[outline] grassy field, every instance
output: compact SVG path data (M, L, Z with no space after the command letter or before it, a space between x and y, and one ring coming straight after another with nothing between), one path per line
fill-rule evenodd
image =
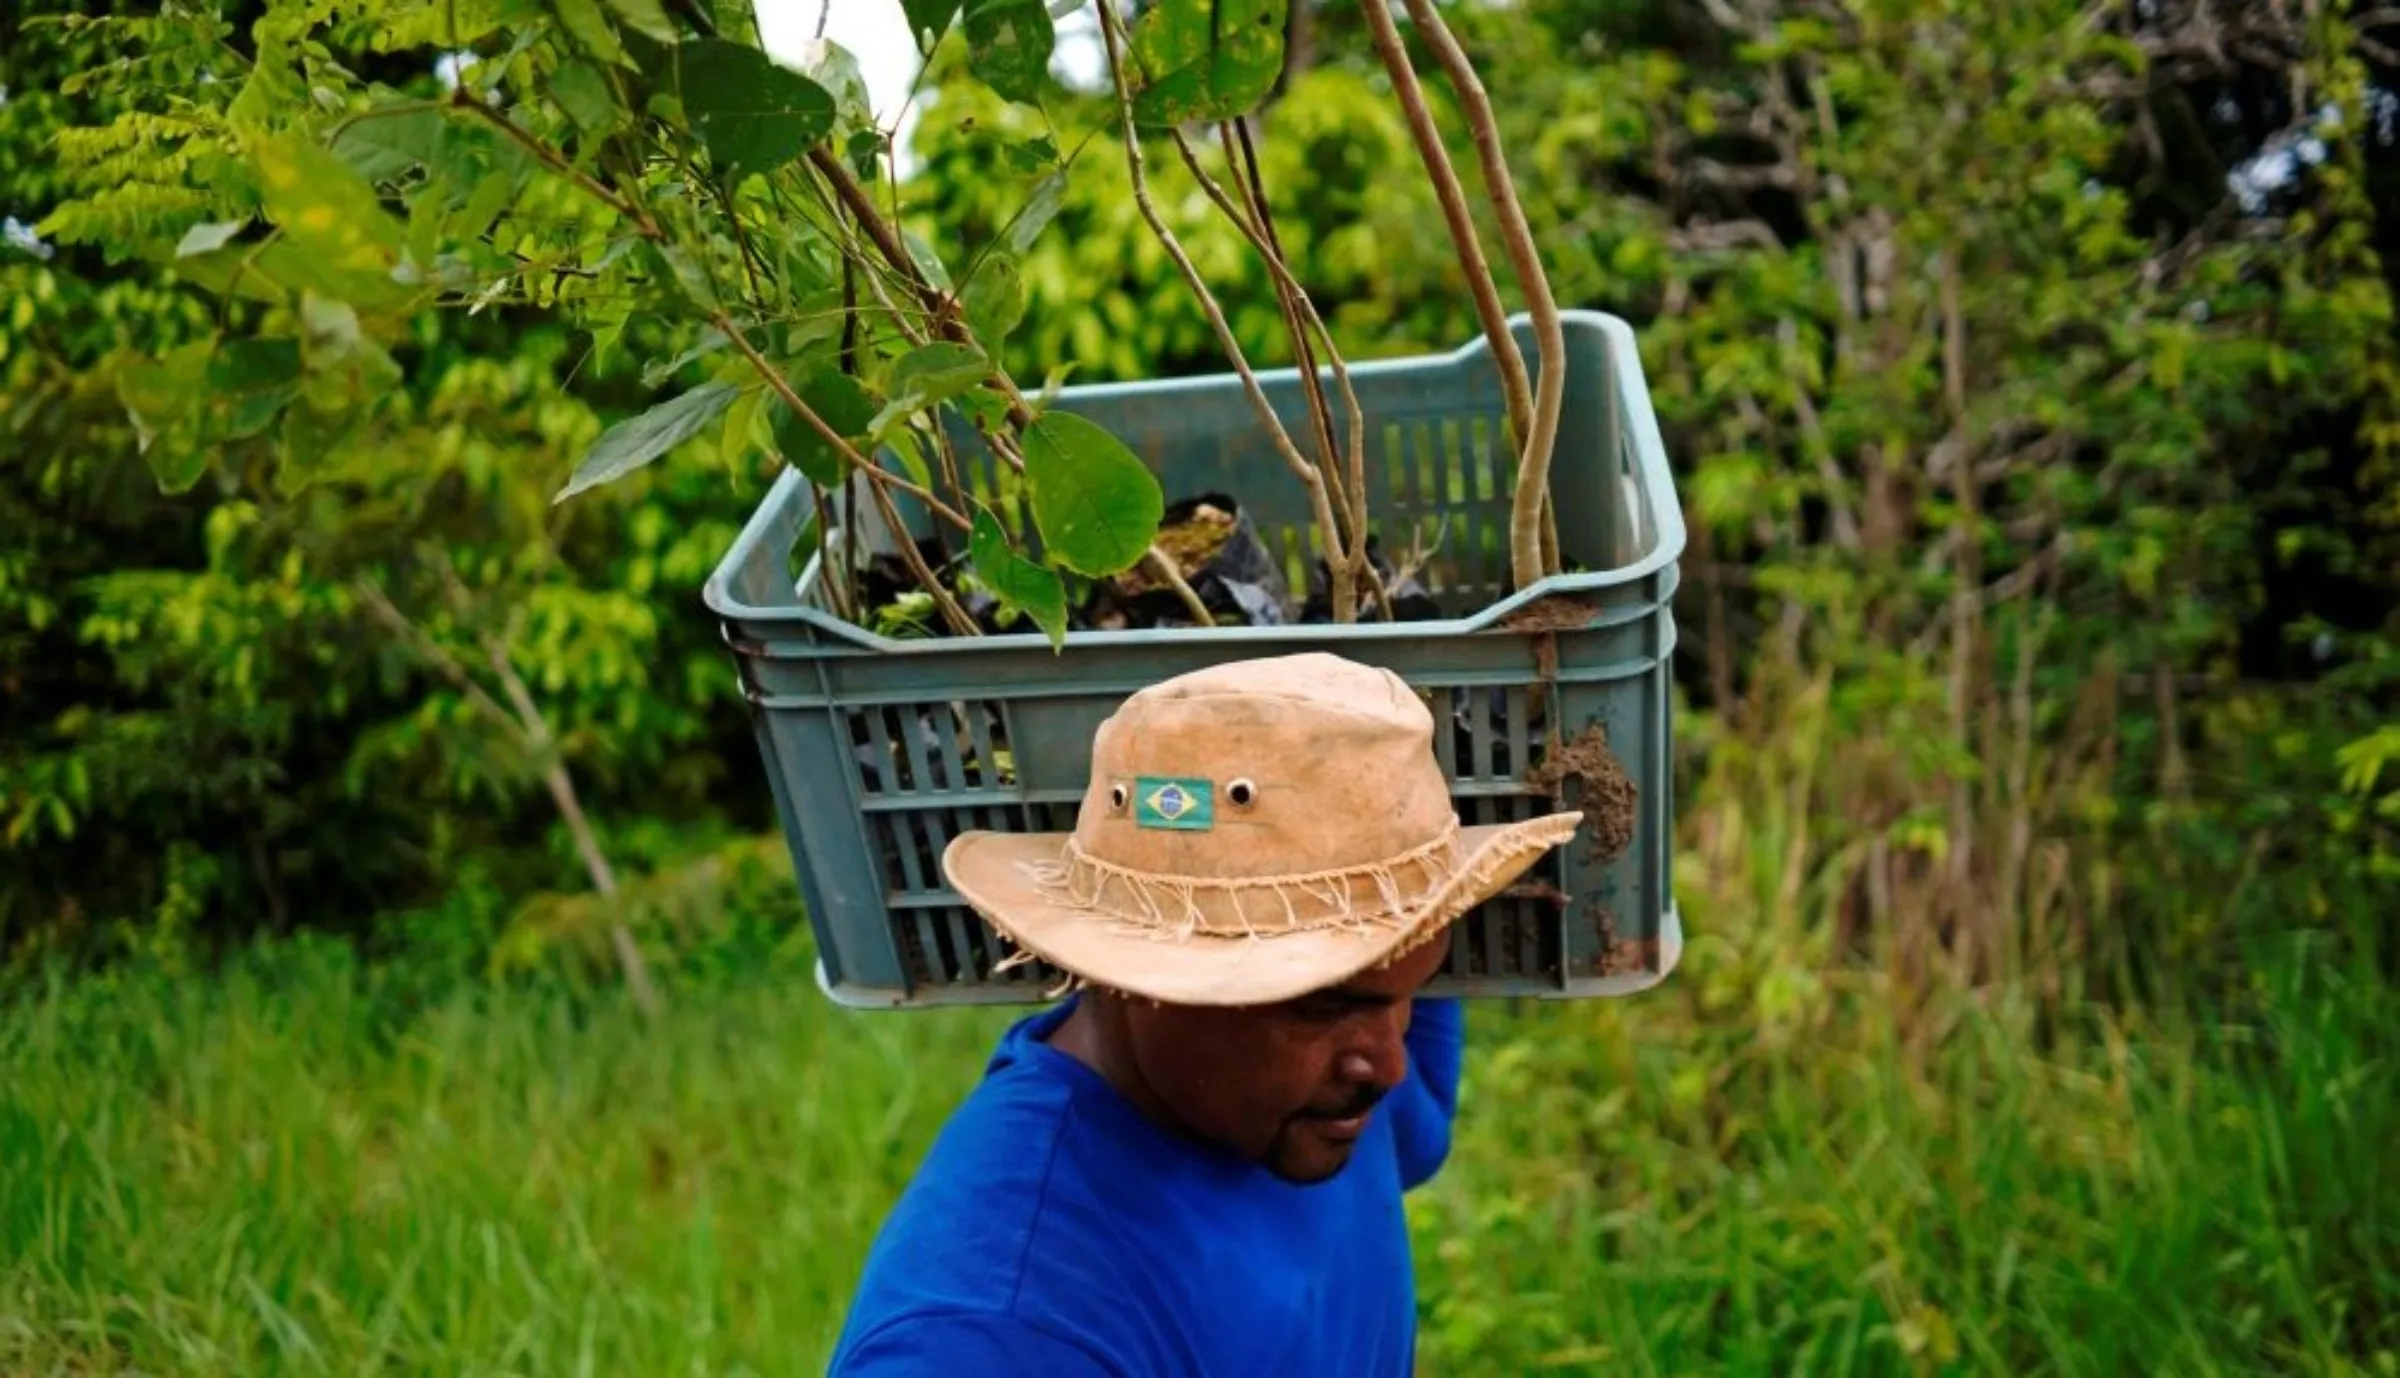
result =
M2083 1015L2043 1021L2004 994L1944 1002L1902 1021L1871 979L1816 977L1762 943L1699 942L1676 984L1643 1000L1600 1006L1476 1010L1464 1134L1446 1174L1415 1200L1429 1374L1966 1372L2071 1373L2400 1372L2399 1038L2381 991L2295 947L2259 970L2255 1014L2196 1033ZM138 972L23 992L0 1012L0 1372L25 1373L801 1374L819 1372L855 1271L882 1214L1008 1014L858 1017L832 1010L788 965L686 985L657 1029L615 999L531 986L445 988L325 947L265 951L208 980Z

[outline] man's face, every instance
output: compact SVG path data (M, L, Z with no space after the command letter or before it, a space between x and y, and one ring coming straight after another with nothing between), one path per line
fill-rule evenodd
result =
M1377 1101L1403 1079L1409 1069L1403 1039L1409 1023L1412 997L1440 968L1450 946L1447 932L1384 968L1369 970L1342 984L1275 1005L1245 1008L1158 1007L1129 1001L1124 1014L1134 1062L1148 1087L1187 1129L1244 1155L1287 1181L1309 1185L1330 1178L1346 1165Z

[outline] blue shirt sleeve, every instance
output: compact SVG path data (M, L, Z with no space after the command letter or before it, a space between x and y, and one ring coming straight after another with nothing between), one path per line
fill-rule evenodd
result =
M1416 998L1406 1041L1411 1073L1389 1096L1391 1121L1404 1191L1430 1181L1447 1159L1457 1107L1463 1061L1464 1009L1457 998Z
M1035 1323L1012 1316L980 1312L948 1311L906 1314L887 1323L838 1354L827 1378L1031 1378L1126 1378L1125 1373L1077 1343Z

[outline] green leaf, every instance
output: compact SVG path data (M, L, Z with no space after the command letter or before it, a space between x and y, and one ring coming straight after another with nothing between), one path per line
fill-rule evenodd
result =
M442 166L449 127L439 109L422 108L369 112L351 122L332 140L331 152L359 176L372 183L390 182L420 167Z
M929 283L938 290L948 292L951 284L947 269L937 252L914 231L903 227L902 236L905 247L918 268Z
M554 497L555 504L602 484L609 483L652 462L701 431L734 401L738 389L723 383L706 383L608 429L591 448L567 485Z
M1022 437L1025 473L1036 523L1051 561L1088 576L1102 577L1120 572L1137 562L1155 539L1164 510L1163 493L1156 479L1126 445L1096 423L1072 413L1052 412L1038 418Z
M970 70L1003 98L1035 105L1041 98L1055 44L1055 27L1042 0L966 0L963 28L968 42Z
M1059 159L1055 142L1045 136L1006 145L1004 155L1014 170L1029 173L1055 167Z
M1026 307L1021 270L1013 254L994 251L974 270L961 296L970 327L987 349L995 347L1021 322Z
M589 135L597 136L612 132L622 123L624 113L606 76L599 68L586 61L572 60L561 65L550 79L550 94L564 112Z
M982 352L969 345L948 341L935 341L911 350L894 365L890 390L893 394L914 393L924 399L919 406L933 405L957 396L991 374L991 365Z
M246 220L194 224L178 242L175 252L177 259L214 252L229 243L247 224Z
M286 243L306 258L328 283L351 284L358 292L383 296L393 287L392 271L400 260L403 224L385 211L371 186L348 165L315 142L294 135L259 140L250 151L266 216L282 230Z
M804 73L827 90L833 98L839 117L872 122L871 94L855 55L838 43L825 40L820 58Z
M613 64L626 65L627 57L612 25L596 0L549 0L549 5L565 29L594 57Z
M653 389L662 385L686 365L722 348L730 341L713 324L702 330L696 341L687 349L665 362L654 361L643 369L641 378L643 387Z
M755 439L758 419L771 390L761 386L744 389L737 400L726 413L720 444L720 456L729 468L735 468L749 456Z
M917 348L902 358L893 370L887 403L872 419L867 433L878 442L899 440L890 427L968 392L992 372L989 362L980 351L962 344L940 340Z
M1064 583L1056 571L1027 559L1012 548L1002 526L987 510L977 510L970 535L970 556L979 575L1003 604L1021 611L1046 633L1054 649L1063 645L1068 618Z
M1249 112L1270 92L1284 65L1284 33L1288 0L1163 0L1137 22L1132 36L1133 62L1144 78L1134 98L1135 117L1144 124L1163 126L1199 121L1228 121Z
M205 470L207 453L197 444L158 445L159 438L177 429L198 410L214 346L203 339L179 347L161 357L136 361L117 369L114 380L116 393L135 429L138 448L150 462L162 490L171 494L187 491Z
M717 168L731 182L749 174L771 172L797 158L832 131L835 115L834 97L814 81L782 67L758 49L730 41L709 39L684 43L677 51L678 82L683 108Z
M878 411L872 397L854 378L834 367L824 367L792 380L794 390L809 409L846 440L855 441L867 435ZM842 482L846 463L837 449L778 397L774 408L772 426L777 445L786 460L821 487L836 487Z
M301 342L288 338L241 338L222 343L212 358L207 378L211 406L218 414L218 424L211 428L212 438L246 439L264 431L299 392L302 379Z
M678 41L681 35L658 0L608 0L609 7L633 30L661 43L672 44Z
M339 407L328 410L312 405L305 396L284 410L278 436L279 463L275 479L278 492L286 498L294 496L331 470L340 448L359 427L362 413L356 407Z
M1006 232L1005 243L1012 252L1020 256L1027 253L1064 204L1067 183L1064 172L1053 172L1039 181L1024 207Z
M960 0L901 0L911 37L921 56L931 52L956 16Z
M905 426L891 432L885 440L884 445L913 481L920 487L931 491L935 486L931 471L915 431Z

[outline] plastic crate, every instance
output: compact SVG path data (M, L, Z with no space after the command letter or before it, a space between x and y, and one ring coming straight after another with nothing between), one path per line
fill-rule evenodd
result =
M1041 1000L1060 975L1038 963L993 974L1009 950L943 881L938 857L960 830L1068 830L1085 789L1092 733L1125 696L1144 685L1215 662L1314 649L1389 668L1427 697L1439 724L1435 745L1465 823L1524 819L1553 805L1524 778L1554 724L1565 741L1599 723L1639 795L1630 841L1607 861L1590 856L1588 832L1464 918L1435 991L1466 996L1596 997L1632 993L1660 981L1679 959L1682 935L1671 890L1673 597L1685 532L1631 330L1613 316L1570 312L1565 319L1567 386L1551 480L1564 550L1600 572L1556 576L1506 598L1511 474L1498 373L1483 339L1449 354L1360 363L1351 370L1367 424L1372 518L1387 553L1444 535L1419 577L1451 620L1072 633L1059 653L1037 632L984 638L886 639L834 616L823 606L816 558L794 579L793 548L814 510L806 483L789 470L776 482L706 585L705 602L723 621L818 946L820 987L847 1006L912 1007ZM1302 590L1319 551L1304 489L1271 447L1234 375L1066 388L1054 404L1107 426L1160 475L1169 500L1208 490L1235 495ZM1268 397L1296 437L1309 434L1298 372L1261 374ZM988 450L961 443L973 484L990 482ZM1528 323L1512 323L1531 370L1543 366ZM1523 628L1529 609L1551 630Z

